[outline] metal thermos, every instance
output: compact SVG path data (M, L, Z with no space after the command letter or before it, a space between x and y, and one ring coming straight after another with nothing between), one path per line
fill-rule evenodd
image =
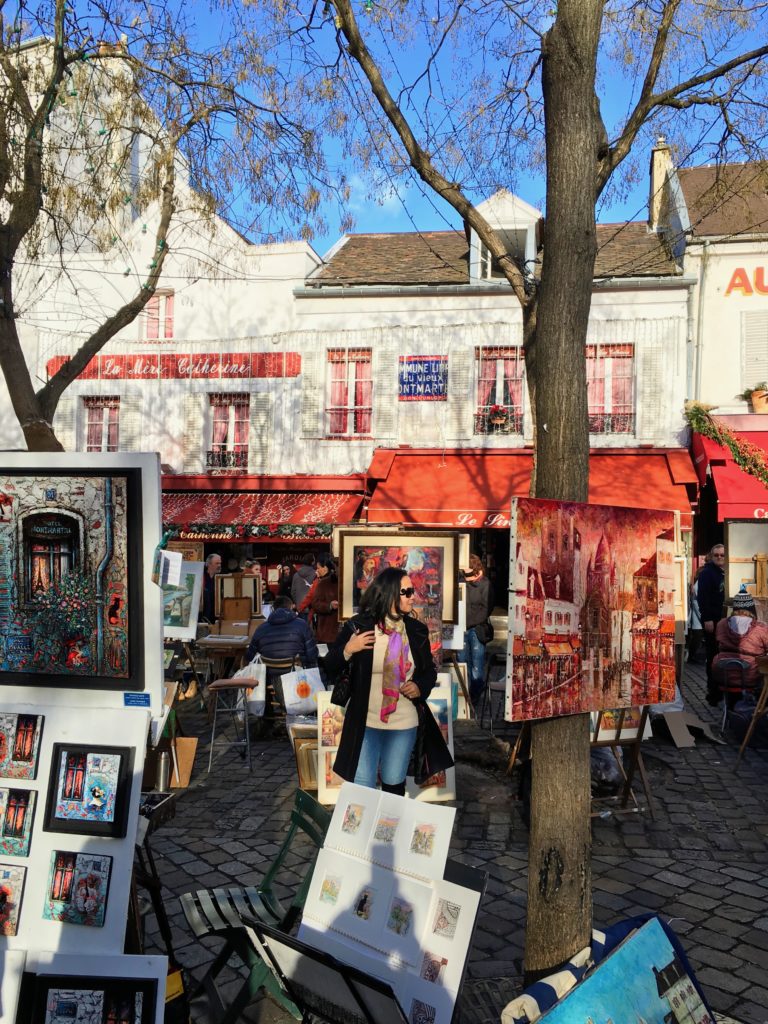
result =
M157 769L156 791L162 793L168 792L169 788L170 770L170 754L166 751L161 751L158 756Z

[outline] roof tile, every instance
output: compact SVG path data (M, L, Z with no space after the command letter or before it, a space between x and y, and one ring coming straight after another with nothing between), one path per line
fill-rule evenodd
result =
M744 234L760 234L768 232L768 166L763 163L743 163L679 169L677 173L687 207L692 231L697 236L732 236Z

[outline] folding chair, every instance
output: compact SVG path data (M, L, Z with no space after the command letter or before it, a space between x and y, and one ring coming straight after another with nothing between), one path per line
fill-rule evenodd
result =
M190 1000L205 991L210 1001L213 1024L233 1024L262 988L298 1020L302 1016L287 996L269 967L265 965L248 932L246 922L252 917L287 933L295 924L306 900L317 850L322 847L332 814L304 791L297 790L288 831L274 860L258 886L219 888L188 893L180 897L183 912L192 931L198 940L209 937L222 938L225 944L203 977L190 994ZM286 906L278 898L275 887L283 865L299 834L305 835L315 847L314 852L307 864L304 876L290 903ZM237 954L247 969L247 977L230 1005L226 1007L216 983L219 975L233 954Z

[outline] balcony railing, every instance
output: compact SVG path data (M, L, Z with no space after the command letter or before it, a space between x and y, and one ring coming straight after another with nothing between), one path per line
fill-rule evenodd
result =
M522 412L509 409L506 412L506 417L500 422L493 422L487 410L480 409L474 415L474 433L488 435L504 435L523 434L523 417Z
M243 471L247 469L248 463L248 454L247 450L239 450L235 451L223 450L210 450L206 452L206 469L213 472L232 471Z
M620 413L601 413L589 414L589 432L604 434L630 434L634 432L634 412L622 412Z

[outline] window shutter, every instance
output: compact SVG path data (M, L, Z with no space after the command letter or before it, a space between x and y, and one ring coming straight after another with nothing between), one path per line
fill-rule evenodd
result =
M273 413L274 396L270 393L250 393L248 451L248 472L252 474L269 473L270 440L274 431Z
M476 397L473 381L473 352L471 348L463 347L452 349L449 354L448 393L446 424L445 428L447 437L458 439L471 438L473 434Z
M52 424L55 435L66 451L77 450L77 433L76 429L77 423L78 406L81 400L76 396L63 393L57 405Z
M741 380L742 388L754 387L756 383L768 380L768 313L760 312L742 313L742 373Z
M118 451L140 451L145 450L144 439L145 434L142 419L143 404L141 395L121 395L119 407L118 432Z
M149 299L144 309L145 321L145 332L144 337L148 340L157 340L159 336L160 304L160 296L156 294Z
M325 349L318 350L306 350L302 352L301 375L302 382L301 411L301 436L313 438L324 436L323 418L325 398L324 392L325 368L324 361L326 357Z
M385 340L378 338L374 340L372 356L373 360L373 385L374 433L377 440L396 439L398 427L398 366L396 349L394 345Z
M184 433L181 439L183 452L183 472L191 474L205 473L205 452L209 445L207 423L208 393L193 393L185 396L184 401L184 414L183 419Z
M666 376L664 370L665 349L662 345L653 344L640 347L638 353L638 369L636 375L636 405L635 432L638 442L652 442L666 433L665 428L669 419L668 403L666 399Z

